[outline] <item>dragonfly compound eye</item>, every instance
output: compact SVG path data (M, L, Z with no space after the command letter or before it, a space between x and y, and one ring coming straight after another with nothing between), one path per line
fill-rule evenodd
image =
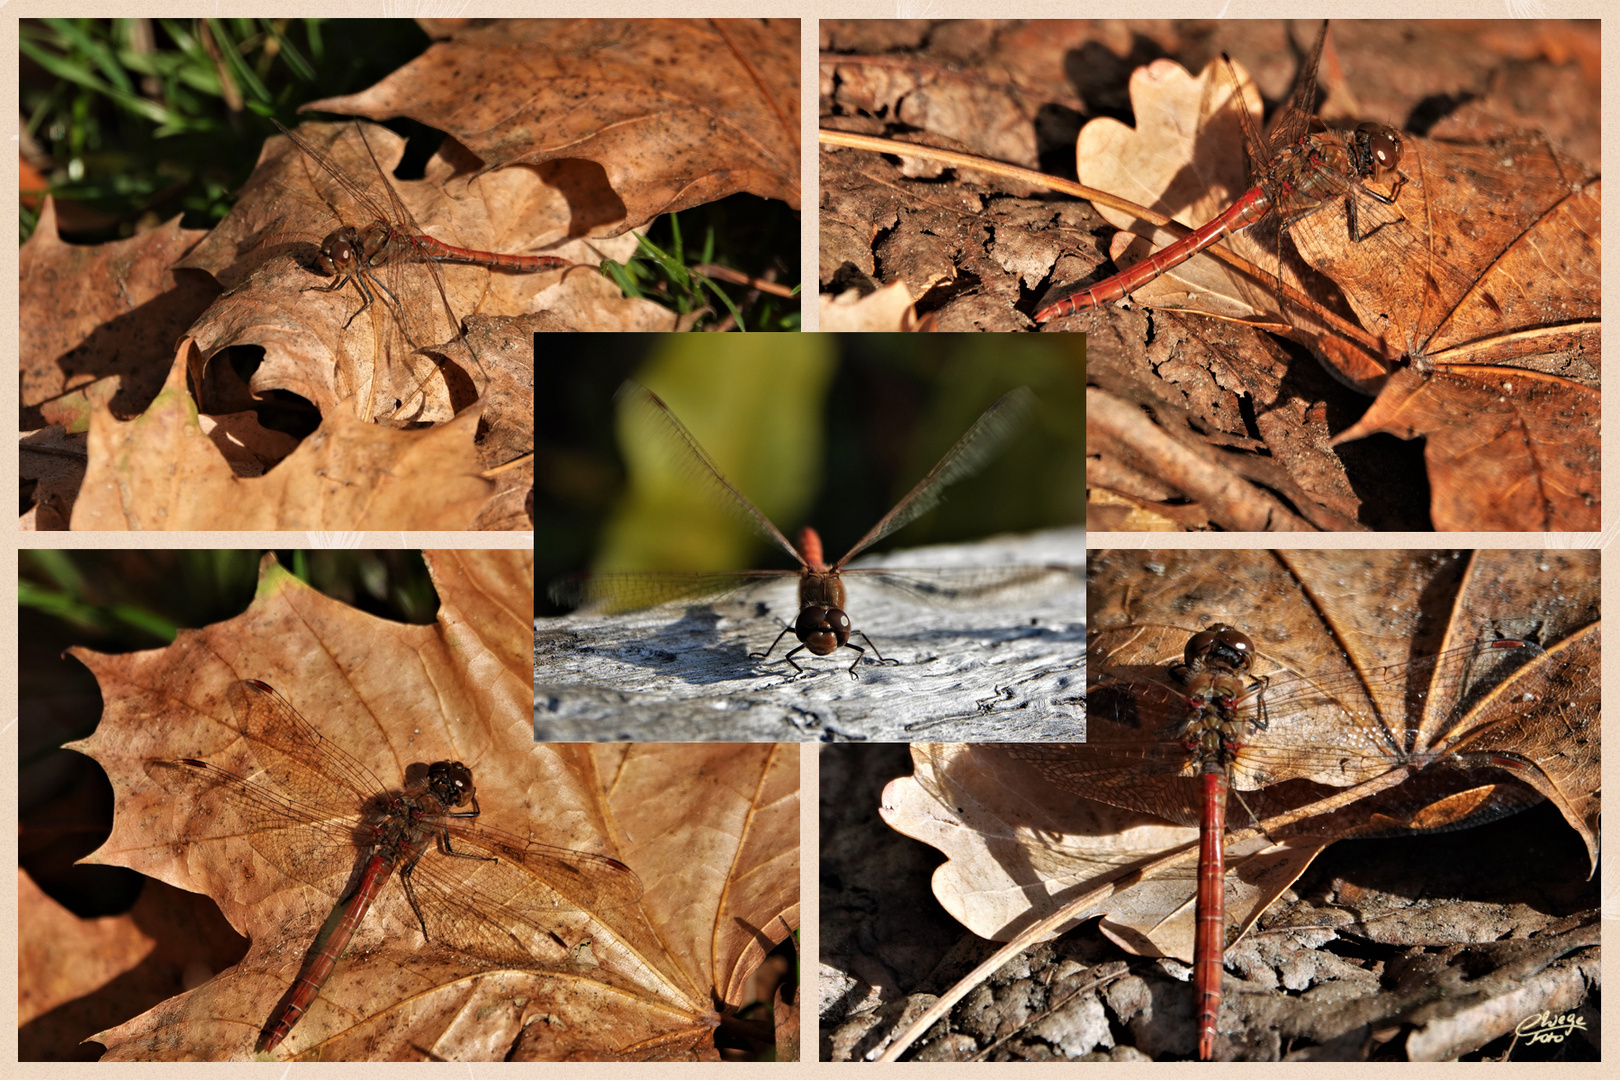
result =
M447 805L452 806L459 805L466 800L473 787L470 770L463 763L440 761L432 764L429 768L429 789Z
M812 604L801 609L794 630L796 636L814 655L823 656L828 655L847 642L851 630L849 618L841 609Z
M1247 635L1229 626L1219 626L1214 629L1216 633L1215 641L1206 657L1206 661L1233 671L1245 670L1251 665L1254 652L1254 644Z
M346 239L329 237L320 250L317 262L321 269L329 275L335 275L348 272L346 268L353 264L353 254L351 246Z
M1196 670L1202 667L1214 666L1236 671L1248 668L1252 660L1254 648L1252 640L1245 634L1225 624L1216 624L1196 634L1188 642L1184 651L1184 667Z
M1391 128L1371 123L1362 123L1357 129L1372 160L1379 172L1388 172L1397 168L1401 158L1401 144L1398 136Z
M1215 631L1207 630L1198 633L1189 639L1184 651L1184 665L1189 668L1196 667L1202 660L1213 644L1215 639Z

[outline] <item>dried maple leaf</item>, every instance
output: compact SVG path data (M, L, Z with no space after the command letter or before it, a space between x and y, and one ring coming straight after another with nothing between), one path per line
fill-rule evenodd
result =
M1599 525L1600 181L1535 138L1470 147L1408 137L1402 147L1403 184L1397 204L1405 219L1385 226L1409 256L1401 260L1374 259L1342 239L1348 234L1341 205L1307 219L1292 232L1304 258L1338 284L1359 318L1383 343L1385 356L1414 358L1383 385L1369 413L1334 439L1338 443L1383 431L1408 439L1424 436L1436 528L1451 530L1595 531Z
M189 789L160 790L161 763L191 756L239 773L254 770L254 760L226 698L237 676L264 677L294 696L312 723L379 777L403 778L411 763L456 757L473 768L484 822L552 845L616 855L635 867L647 889L640 903L581 914L561 904L545 917L557 936L531 939L532 963L500 962L424 942L396 880L388 883L315 1003L278 1052L323 1059L712 1058L713 1008L733 1005L748 969L797 922L797 756L774 746L537 747L530 733L527 655L532 643L532 557L520 552L427 556L443 604L436 626L400 626L372 618L306 589L268 561L254 605L238 618L186 634L171 648L115 658L79 652L101 682L108 710L95 736L77 745L108 769L118 800L114 833L94 860L128 865L213 896L254 945L241 963L204 985L98 1037L116 1058L244 1057L277 1008L353 866L330 868L332 878L290 872L290 849L235 828L238 820ZM276 778L297 775L271 765Z
M1292 673L1318 689L1297 697L1298 711L1287 726L1254 735L1251 746L1327 743L1338 747L1327 769L1303 755L1297 773L1268 758L1263 785L1296 777L1342 786L1407 769L1414 773L1451 767L1501 769L1556 804L1596 858L1598 738L1595 687L1597 640L1596 558L1590 553L1481 552L1466 560L1451 555L1346 552L1118 553L1088 564L1088 658L1094 683L1109 666L1168 665L1193 633L1214 623L1236 625L1260 644L1273 680ZM1511 674L1485 664L1399 667L1419 656L1454 655L1484 640L1515 636L1542 639L1547 652L1506 658ZM1500 684L1499 700L1473 700L1479 685ZM1501 756L1486 762L1472 756L1484 751ZM1424 828L1447 824L1429 817ZM1520 722L1541 715L1541 725Z
M1600 391L1570 380L1520 368L1465 365L1438 369L1427 375L1409 367L1393 374L1363 417L1332 440L1334 445L1385 431L1404 439L1426 437L1425 454L1432 491L1430 511L1436 528L1446 530L1596 531L1600 525Z

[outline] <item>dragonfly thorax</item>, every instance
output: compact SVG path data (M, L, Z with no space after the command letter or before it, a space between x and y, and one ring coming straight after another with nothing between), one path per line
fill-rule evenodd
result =
M1311 134L1294 145L1282 148L1267 166L1266 177L1262 182L1286 220L1307 215L1320 208L1325 201L1342 192L1351 169L1351 154L1335 134L1326 131Z
M801 609L813 606L835 609L845 608L846 596L841 576L835 573L807 571L801 577L799 585L799 602Z
M1230 626L1218 623L1191 637L1184 650L1183 663L1171 667L1171 676L1183 685L1188 709L1182 743L1206 769L1223 767L1241 743L1245 719L1239 709L1257 686L1246 675L1253 661L1254 643L1247 635Z
M1204 670L1190 676L1185 699L1188 711L1180 738L1198 771L1218 771L1227 767L1244 740L1244 730L1249 719L1248 710L1240 711L1251 696L1253 685L1236 672Z

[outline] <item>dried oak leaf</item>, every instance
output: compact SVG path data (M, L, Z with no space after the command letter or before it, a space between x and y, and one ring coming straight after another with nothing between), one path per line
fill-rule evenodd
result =
M1075 147L1079 182L1156 211L1191 229L1215 218L1248 188L1242 145L1242 131L1236 107L1248 108L1253 124L1260 124L1258 96L1248 72L1236 63L1210 62L1196 78L1174 61L1160 59L1131 72L1129 93L1138 122L1135 128L1106 116L1084 125ZM1185 310L1269 328L1282 323L1273 289L1208 256L1197 256L1132 293L1144 305L1160 309ZM1118 267L1125 268L1185 235L1146 222L1125 210L1099 203L1096 213L1121 231L1111 239L1110 257ZM1276 248L1248 229L1225 240L1226 245L1240 256L1269 270L1275 266ZM1300 283L1298 268L1284 264L1285 280L1297 287ZM1241 100L1235 97L1232 75L1244 89Z
M543 321L538 315L514 319L471 319L467 327L469 340L481 356L486 352L509 351L515 356L527 355L527 362L511 364L492 374L484 395L482 436L477 444L479 460L497 487L487 498L471 528L478 530L533 530L532 512L534 425L534 346Z
M66 529L74 500L82 486L86 463L87 435L69 435L60 425L51 425L41 430L23 432L19 440L19 470L22 497L27 508L19 520L19 529L26 531L56 531Z
M799 206L799 20L696 19L525 19L467 27L364 93L312 103L312 107L378 118L404 115L451 133L491 167L558 162L570 211L566 235L616 236L662 215L745 192Z
M1515 809L1543 794L1583 839L1595 866L1598 812L1597 590L1595 553L1482 552L1469 561L1446 553L1350 552L1107 552L1090 566L1088 656L1094 691L1119 673L1162 668L1177 659L1189 635L1217 620L1239 625L1259 643L1258 673L1308 672L1342 696L1349 710L1372 708L1388 725L1385 762L1348 753L1356 734L1346 730L1335 750L1305 761L1308 777L1262 786L1241 767L1235 782L1270 837L1246 827L1248 812L1229 801L1226 896L1230 941L1235 941L1331 840L1404 828L1443 829ZM1103 932L1131 952L1191 960L1197 829L1188 826L1192 780L1144 774L1113 788L1098 764L1127 767L1144 759L1111 758L1109 739L1138 740L1140 732L1093 703L1085 745L914 746L915 776L893 781L884 794L883 818L900 831L945 850L951 859L935 873L935 893L951 913L979 935L1003 940L1083 894L1104 891L1066 925L1101 915ZM1471 686L1460 709L1457 691L1380 679L1379 669L1439 646L1472 640L1491 627L1505 633L1544 629L1550 648L1503 678L1490 698ZM1291 733L1312 721L1280 711L1252 742L1286 746ZM1347 805L1313 803L1358 780L1375 782ZM1281 815L1312 804L1328 814L1299 824ZM1369 766L1343 780L1322 765L1329 760ZM1374 791L1381 772L1393 780L1416 774L1399 786ZM1494 710L1493 702L1517 697L1536 704ZM1073 796L1098 795L1116 806Z
M905 282L897 281L865 295L853 289L837 296L820 295L820 329L824 332L902 332L916 329L918 323L911 294Z
M473 441L479 415L471 409L449 423L414 431L390 430L356 420L345 408L329 412L318 429L264 475L237 476L217 443L204 433L186 385L187 362L200 363L194 342L186 341L177 355L163 390L142 417L120 423L103 406L92 412L85 479L72 509L72 529L464 529L480 513L493 486L481 476ZM227 439L231 429L222 426L214 434Z
M786 936L780 917L797 921L797 762L776 747L537 746L531 735L532 557L524 552L428 554L442 606L434 626L401 626L367 616L306 588L267 560L253 605L239 618L183 634L171 648L117 657L77 653L95 671L108 704L97 734L76 746L106 767L118 798L114 834L93 859L125 865L211 896L254 945L241 963L208 983L98 1037L113 1058L246 1058L292 984L301 962L354 865L299 876L187 791L156 786L152 761L191 755L243 774L256 771L226 696L238 677L261 678L278 686L318 729L393 787L414 764L455 757L473 768L484 823L552 845L612 855L634 866L647 888L641 904L599 912L558 904L547 912L558 936L530 935L533 964L496 963L424 942L396 879L388 883L312 1008L283 1044L284 1052L317 1059L712 1057L713 1012L772 938Z
M412 339L427 352L415 353L399 335L386 297L355 318L365 301L351 284L338 288L315 267L317 245L341 224L362 227L374 219L330 175L279 135L266 141L260 162L232 212L180 265L208 272L229 290L190 328L208 358L229 345L260 345L266 355L251 384L253 390L284 389L308 399L326 416L345 399L363 420L391 416L399 407L410 420L444 421L471 402L489 380L533 362L526 338L514 348L483 348L458 339L443 304L464 324L474 313L492 320L552 311L576 329L620 329L623 319L602 326L575 324L574 315L631 304L587 265L535 274L438 263L446 294L442 301L425 264L404 264L389 287L413 317ZM582 241L556 246L565 235L563 198L544 170L514 169L468 179L453 150L440 149L419 181L388 180L423 231L452 245L499 252L553 254L589 265L601 258ZM298 133L390 212L376 167L391 171L404 153L404 140L383 127L308 123ZM634 238L597 245L601 252L625 259L634 248Z
M157 394L174 343L218 292L193 278L172 273L177 261L206 234L179 228L179 218L127 240L92 246L65 244L58 237L54 202L47 197L36 230L20 250L20 360L22 427L29 431L55 422L74 434L85 431L92 400L101 400L122 418L137 415Z

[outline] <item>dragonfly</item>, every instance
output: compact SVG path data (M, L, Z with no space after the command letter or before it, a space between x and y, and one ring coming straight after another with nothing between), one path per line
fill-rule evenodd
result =
M439 263L461 264L522 273L540 273L573 267L571 260L553 256L507 254L452 246L424 233L384 173L358 124L352 128L373 167L362 176L352 175L312 145L307 139L273 120L285 137L335 182L353 205L354 215L322 239L314 263L332 282L305 290L334 291L352 285L362 302L343 324L343 329L378 302L390 313L389 353L402 359L431 346L440 344L435 307L441 310L452 335L465 341L464 331L450 303ZM414 398L401 406L401 412L416 402ZM341 220L349 216L334 209Z
M284 1041L319 994L374 901L391 878L396 878L425 941L493 962L532 966L546 962L547 942L561 955L581 944L562 937L598 913L635 904L643 894L640 879L627 865L610 857L534 842L475 823L480 811L470 768L458 761L431 763L425 783L415 790L391 791L365 766L317 730L266 682L248 679L234 683L226 693L241 734L266 782L248 779L195 757L151 761L147 772L170 790L189 789L198 796L198 812L220 836L243 836L258 853L291 878L338 897L287 1002L270 1021L262 1045L266 1053ZM346 890L357 864L362 867L358 881Z
M1180 656L1142 665L1115 665L1105 655L1087 691L1087 742L1076 744L1022 744L1011 750L1069 793L1199 829L1193 964L1200 1060L1213 1057L1221 999L1222 963L1226 947L1225 852L1229 794L1238 799L1263 835L1275 841L1298 835L1345 836L1369 820L1394 821L1437 798L1434 787L1368 792L1361 817L1321 800L1323 792L1394 778L1400 767L1482 769L1521 774L1528 764L1509 753L1446 748L1418 752L1400 741L1400 718L1383 715L1378 703L1393 700L1469 713L1468 731L1477 732L1546 698L1557 664L1529 662L1547 656L1537 643L1523 639L1489 639L1386 667L1323 675L1255 674L1259 651L1249 634L1218 622L1188 636ZM1468 825L1520 809L1537 798L1528 786L1509 784L1471 810ZM1500 676L1494 693L1475 693Z
M1313 114L1317 68L1328 29L1324 20L1312 50L1300 72L1287 105L1274 122L1270 143L1258 133L1246 107L1235 109L1242 126L1254 184L1226 210L1189 235L1114 276L1041 308L1034 317L1038 323L1084 311L1121 299L1219 241L1270 217L1277 222L1279 250L1283 234L1292 226L1339 200L1345 201L1351 239L1359 243L1389 224L1405 220L1395 203L1407 179L1401 170L1402 140L1397 129L1365 122L1349 132L1329 132Z
M1013 390L994 403L907 494L836 562L827 563L819 534L811 527L802 528L797 548L730 480L658 395L632 382L626 384L615 400L631 412L637 427L657 433L667 452L727 510L796 561L800 570L765 570L705 573L654 572L588 573L561 579L550 590L553 600L564 606L608 613L636 610L673 602L712 599L757 583L798 577L799 613L764 653L751 653L749 658L772 664L786 662L799 674L804 670L794 658L803 651L823 658L844 647L857 652L847 671L854 679L869 647L880 665L899 663L884 657L863 631L856 630L846 612L845 577L907 593L928 602L970 601L1016 584L1033 582L1050 571L1043 567L912 570L893 568L847 568L851 559L936 506L946 486L979 472L1028 416L1035 397L1026 387ZM800 643L774 662L767 659L790 631ZM853 643L857 635L867 647Z

